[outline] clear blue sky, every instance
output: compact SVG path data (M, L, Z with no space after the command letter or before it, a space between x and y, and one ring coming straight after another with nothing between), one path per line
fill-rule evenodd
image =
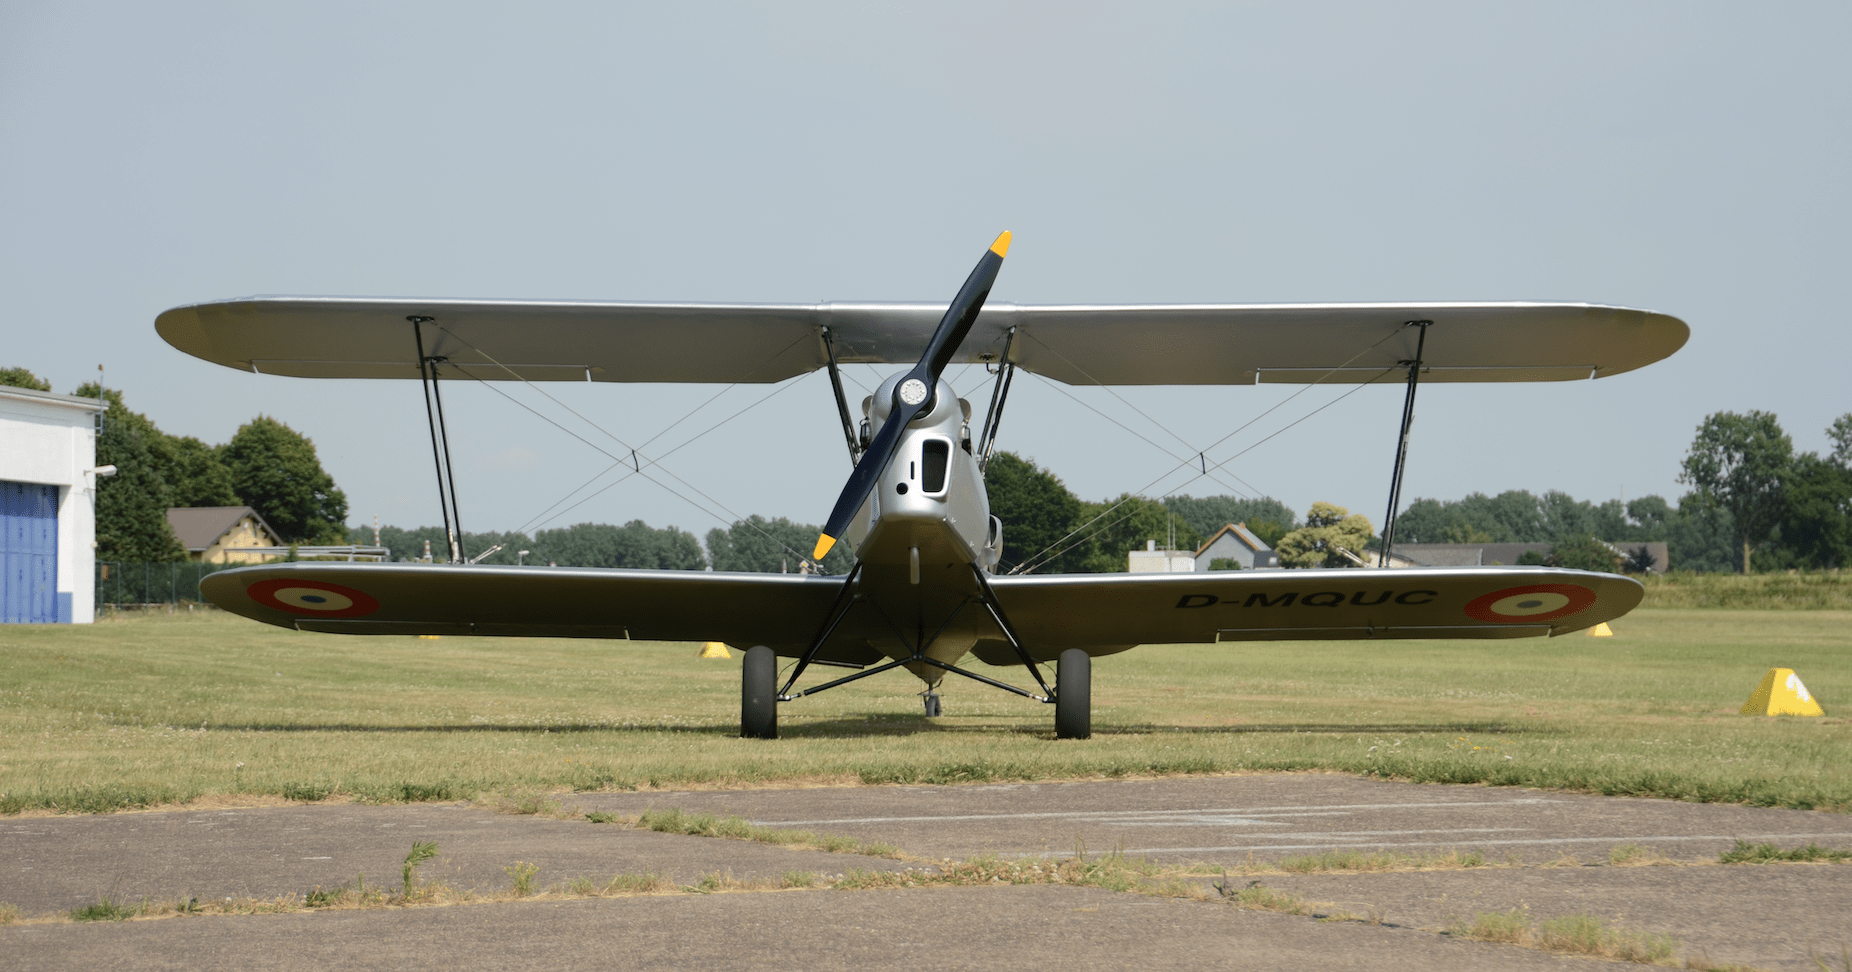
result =
M1431 387L1422 394L1405 496L1558 489L1589 499L1680 493L1676 467L1698 423L1713 410L1774 410L1802 449L1822 449L1826 424L1846 410L1848 195L1852 6L1828 3L755 4L15 3L0 4L0 291L7 298L0 364L30 367L68 392L106 363L108 382L168 431L220 442L260 410L311 436L352 503L351 520L413 525L437 520L423 415L415 383L321 382L241 374L181 355L156 337L152 319L170 305L259 293L701 300L947 299L999 229L1017 234L995 299L1040 302L1558 299L1631 305L1677 314L1693 326L1685 351L1643 371L1587 384ZM638 519L704 533L733 511L821 521L848 471L825 380L814 375L675 453L665 465L712 497L696 506L640 479L617 486L551 524ZM1373 387L1246 454L1224 480L1153 486L1208 496L1245 483L1300 510L1322 498L1381 519L1401 391ZM461 510L470 529L518 528L609 462L482 388L457 386L447 395L460 444ZM1142 488L1175 461L1027 375L1018 381L1001 444L1051 466L1088 499ZM1290 393L1290 388L1128 389L1124 396L1195 447L1214 440ZM559 388L572 404L631 442L652 437L719 389L641 385ZM773 390L736 388L657 441L658 453ZM1183 447L1112 397L1091 389L1079 396L1179 453ZM1244 446L1335 396L1316 389L1235 440Z

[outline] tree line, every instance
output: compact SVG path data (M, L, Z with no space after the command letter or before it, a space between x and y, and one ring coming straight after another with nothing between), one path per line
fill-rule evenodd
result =
M96 443L96 464L116 466L116 474L96 481L96 538L98 560L122 562L168 562L188 559L166 518L169 507L251 506L288 544L337 544L345 542L347 499L321 465L312 442L280 421L261 415L240 427L227 443L212 446L194 437L168 435L146 416L127 409L121 392L91 383L80 386L73 394L106 402ZM0 384L50 392L50 383L22 368L0 369Z
M1682 462L1678 481L1691 489L1674 504L1657 495L1593 503L1560 491L1473 493L1458 500L1416 499L1397 517L1397 539L1409 543L1550 543L1550 562L1566 566L1645 568L1616 562L1607 546L1664 541L1678 570L1710 571L1838 568L1852 562L1852 412L1837 418L1826 431L1834 446L1828 454L1797 453L1772 412L1718 412L1705 418ZM74 394L106 400L96 462L118 467L118 474L97 484L97 547L100 560L161 562L186 557L166 521L166 509L178 506L252 506L290 544L372 543L372 530L346 527L347 499L320 465L312 442L275 419L259 415L220 446L161 432L152 420L125 407L121 393L88 383ZM1001 570L1046 573L1125 571L1128 552L1154 541L1169 549L1193 550L1227 523L1241 523L1277 551L1286 566L1348 566L1379 542L1368 518L1320 501L1300 520L1291 508L1272 498L1176 495L1157 500L1127 493L1093 502L1077 497L1054 472L1014 453L998 452L984 477L992 511L1005 525ZM756 515L707 533L705 543L678 527L652 528L639 519L620 526L586 523L527 534L487 532L464 535L465 552L493 564L548 563L570 566L798 572L817 536L817 526ZM440 556L448 548L440 528L383 528L378 537L395 560L419 560L427 540ZM23 368L0 369L0 384L49 391L51 385ZM820 567L829 574L846 572L849 556L839 548Z

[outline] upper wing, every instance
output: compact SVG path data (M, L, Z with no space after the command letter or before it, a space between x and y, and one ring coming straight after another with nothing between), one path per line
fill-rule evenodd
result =
M1021 640L1050 658L1066 647L1127 646L1136 644L1309 639L1399 638L1506 638L1565 634L1619 617L1639 604L1644 588L1636 580L1616 575L1544 568L1358 569L1211 572L1198 574L1107 574L997 577L991 582Z
M745 646L767 644L787 654L806 648L841 587L841 578L808 575L621 569L302 562L270 564L213 573L201 581L201 592L215 604L231 612L279 626L336 633L498 635L680 641L718 641ZM867 646L833 642L822 659L868 665L882 656Z
M918 360L946 305L903 303L829 303L809 305L669 304L374 298L256 297L183 306L159 315L156 329L170 344L197 357L243 370L304 377L417 378L419 373L411 316L425 316L426 352L473 377L488 379L697 382L772 382L807 373L828 363L821 335L827 327L839 360L848 363L910 363ZM1423 381L1547 381L1598 377L1629 371L1672 354L1686 342L1690 330L1678 318L1647 311L1591 304L1503 303L1202 305L1019 305L988 303L954 360L969 363L1009 358L1026 370L1071 384L1215 384L1398 381L1397 365L1415 356L1414 320L1429 320Z

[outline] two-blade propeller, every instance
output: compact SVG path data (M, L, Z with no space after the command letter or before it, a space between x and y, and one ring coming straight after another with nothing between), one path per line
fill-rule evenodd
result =
M998 237L965 281L936 329L919 363L895 386L894 399L887 419L851 474L816 544L812 561L820 561L844 533L853 517L872 493L882 473L898 451L903 431L913 420L933 407L940 375L955 354L979 314L999 272L1012 238L1007 230Z

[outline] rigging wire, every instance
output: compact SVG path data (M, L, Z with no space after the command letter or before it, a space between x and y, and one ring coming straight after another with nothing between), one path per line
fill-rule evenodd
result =
M1089 531L1093 523L1142 493L1188 464L1187 460L1158 477L1135 494L1128 494L1121 500L1021 564L1010 573L1027 572L1045 564L1068 550L1120 521L1116 520ZM1396 366L1391 366L1369 381L1358 383L1349 390L1212 467L1217 469L1363 389L1394 370ZM1082 532L1088 531L1074 543L1047 557L1042 556L1050 549ZM1208 474L1199 473L1167 492L1176 492Z
M1376 341L1361 349L1344 362L1332 368L1288 397L1265 410L1197 454L1206 461L1206 452L1215 448L1267 416L1323 382L1332 375L1343 369L1359 358L1397 335L1400 331L1392 331ZM1094 523L1130 499L1134 494L1127 494L1125 499L1121 500L1067 534L1048 545L1041 551L1019 564L1011 573L1027 572L1047 562L1045 555L1048 551L1072 538L1081 531L1086 530ZM1349 392L1285 427L1260 441L1263 442L1303 421L1311 416L1373 382L1394 369L1392 367L1366 382L1360 383ZM1142 494L1187 464L1187 460L1167 471L1140 489L1138 494ZM1260 444L1259 442L1216 464L1217 469ZM1177 489L1183 488L1208 473L1206 468L1203 473L1179 485Z
M1179 455L1075 395L1058 383L1038 374L1030 373L1040 381L1084 407L1181 463L1187 464L1202 454L1191 446L1189 455ZM1210 476L1225 487L1241 494L1241 489L1229 485L1218 478ZM1259 495L1259 490L1254 490L1255 495ZM1207 471L1203 475L1211 475ZM1185 445L1190 446L1186 440Z
M633 451L633 461L639 461L636 469L564 510L554 515L552 519L556 519L585 502L634 476L640 475L647 480L663 488L671 494L679 498L719 521L723 523L729 522L724 518L679 492L675 488L643 471L640 464L640 459L649 458ZM625 459L615 455L543 414L491 384L486 380L469 372L466 367L458 366L453 363L453 367L462 372L467 376L482 383L491 390L545 421L551 424L601 453L614 460L614 465L598 475L601 476L617 465L625 463ZM666 474L709 501L726 513L736 522L746 522L750 525L750 521L743 518L722 503L662 465L655 459L650 459L651 465L659 469ZM753 525L754 529L763 534L774 543L791 553L798 554L795 550L782 543L761 528ZM783 391L797 382L793 380L785 383L778 391ZM741 413L737 412L722 423ZM612 437L621 444L623 440ZM527 532L525 527L518 532Z
M739 410L678 445L662 456L650 460L651 464L722 509L737 522L745 522L778 546L804 560L801 554L781 542L748 519L742 518L723 504L661 464L660 460L688 445L758 405L795 385L805 375L798 375L783 383L775 390L753 403ZM440 325L444 332L482 355L497 366L580 419L597 431L626 449L630 449L632 462L636 462L640 452L639 448L632 447L624 440L559 400L485 351ZM562 425L503 392L484 379L469 372L467 368L452 361L452 365L467 376L482 383L492 390L610 458L614 459L614 464L568 494L566 499L623 463L623 459L612 454ZM614 482L561 511L545 522L550 522L634 475L640 475L705 513L724 523L723 518L690 499L666 484L643 472L639 462L634 473L627 474ZM734 382L645 442L645 447L741 382ZM766 360L775 360L804 339L800 337ZM523 526L519 532L525 533L540 517L536 517ZM544 516L560 504L556 502L539 516Z

